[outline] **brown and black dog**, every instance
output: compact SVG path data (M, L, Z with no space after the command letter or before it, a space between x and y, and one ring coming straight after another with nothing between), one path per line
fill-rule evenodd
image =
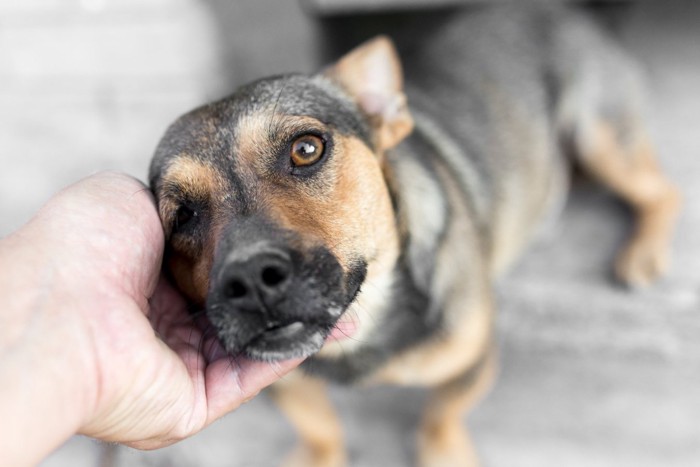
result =
M346 464L340 426L324 394L324 379L344 383L387 383L433 387L420 434L418 460L424 466L475 466L477 462L463 423L463 415L487 389L493 374L493 281L527 243L541 222L561 206L566 193L568 165L573 161L632 205L637 214L637 229L615 264L619 279L633 285L647 285L667 268L668 246L679 205L679 193L660 173L645 124L643 95L636 65L590 21L565 9L503 7L456 14L427 38L411 33L394 38L404 57L403 69L393 42L384 36L363 44L317 75L286 75L263 79L239 88L232 96L190 112L171 125L156 152L149 175L167 237L166 267L179 288L208 318L227 352L269 361L307 355L304 369L276 384L273 393L304 441L295 461L303 466L338 466Z

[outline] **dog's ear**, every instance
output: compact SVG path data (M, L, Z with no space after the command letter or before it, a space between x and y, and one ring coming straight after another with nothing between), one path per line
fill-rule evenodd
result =
M403 91L403 75L398 54L391 40L385 36L379 36L355 48L326 70L324 74L339 84L354 97L362 111L369 116L375 131L376 143L380 151L392 148L409 135L413 128L413 119L408 109L406 97Z

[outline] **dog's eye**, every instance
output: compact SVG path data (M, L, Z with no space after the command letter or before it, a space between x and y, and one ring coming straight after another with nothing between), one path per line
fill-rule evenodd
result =
M298 137L292 144L291 149L291 159L294 165L298 167L309 166L317 162L323 157L325 150L325 145L323 139L318 136L309 134Z
M193 220L198 216L198 212L186 205L180 205L177 210L175 216L175 221L174 230L179 231L185 227L193 222Z

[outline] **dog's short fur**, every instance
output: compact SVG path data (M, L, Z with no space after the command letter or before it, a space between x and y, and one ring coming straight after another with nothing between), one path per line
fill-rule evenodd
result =
M284 379L272 392L297 427L304 443L295 460L304 466L338 466L346 462L338 423L324 395L322 378L344 383L390 383L434 387L420 432L419 459L420 465L471 466L477 463L463 427L463 414L487 388L493 372L493 281L515 257L541 223L561 206L567 188L567 167L572 160L631 204L638 214L638 228L615 264L619 279L633 285L646 285L666 269L669 239L679 205L677 190L660 174L646 127L641 87L636 65L591 22L559 7L518 9L507 7L456 14L425 38L410 33L397 42L404 55L405 82L397 53L390 39L381 36L358 47L316 76L281 75L245 85L229 98L201 107L180 118L168 130L156 152L149 174L168 240L166 267L176 283L196 307L204 308L227 352L268 360L307 356L304 372ZM353 335L342 340L336 328Z

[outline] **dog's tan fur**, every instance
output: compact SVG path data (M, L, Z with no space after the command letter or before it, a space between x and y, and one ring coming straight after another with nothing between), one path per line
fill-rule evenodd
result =
M217 241L220 235L224 225L221 221L221 216L214 215L207 235L202 244L196 244L183 238L172 242L173 253L169 257L169 266L177 285L193 303L203 305L209 286L209 277ZM214 167L183 154L172 162L164 175L164 186L172 186L189 198L199 200L222 199L227 196L228 186L223 175L218 172ZM166 226L172 226L172 220L177 214L177 204L171 198L163 197L159 203L160 216ZM171 233L166 228L166 237Z
M289 466L322 466L326 467L346 465L347 460L343 443L342 428L333 407L328 398L327 386L325 382L316 378L309 378L297 372L285 378L275 385L270 393L277 404L294 426L303 441L286 459L285 464Z
M376 332L389 310L398 259L405 254L408 262L426 259L409 250L422 242L436 246L430 279L411 277L423 293L435 301L442 320L440 330L396 353L362 379L363 384L417 385L431 388L432 394L419 431L419 463L426 467L477 467L477 458L463 423L463 416L487 390L495 373L493 281L516 256L564 191L566 162L553 142L563 134L569 137L576 160L585 170L633 206L638 220L636 231L616 261L616 273L623 282L645 286L665 271L668 261L668 247L680 205L680 194L661 172L654 158L654 148L633 105L591 93L601 101L588 106L579 104L590 97L585 91L599 89L595 70L580 81L560 84L567 92L564 107L545 110L541 102L524 102L519 85L507 79L489 80L489 72L504 72L498 65L472 77L467 89L480 91L480 117L496 127L483 141L477 129L465 127L495 162L490 186L479 186L479 174L452 137L439 126L408 109L399 57L390 40L380 37L359 47L312 79L317 86L340 86L371 125L371 137L335 132L331 156L316 177L302 182L272 169L284 148L278 145L309 129L329 134L334 131L315 117L278 113L275 101L253 106L236 120L235 173L251 191L250 201L278 226L298 234L299 241L326 246L347 273L359 257L368 263L361 290L344 313L357 321L359 327L353 338L324 344L317 356L335 358L354 351ZM213 210L205 240L198 243L172 238L169 267L179 286L195 303L204 304L218 239L234 217L222 207L235 190L222 169L181 154L167 165L160 187L174 186L192 199L209 200ZM325 382L297 371L275 385L272 394L301 436L301 445L287 464L306 467L341 467L347 464L340 425L327 398ZM421 168L415 158L403 163L389 163L388 154L408 138L413 129L420 130L422 144L429 148L430 169ZM167 235L178 204L164 195L158 200ZM439 234L424 225L446 216L433 201L438 198L448 204L450 220ZM605 104L624 118L625 134L596 107ZM594 30L573 22L593 44ZM561 68L570 71L564 53ZM205 126L205 141L214 130ZM532 108L543 113L534 120ZM523 86L523 93L540 88ZM539 74L525 77L537 81Z
M495 364L492 352L493 307L488 285L476 286L448 292L448 302L464 309L454 310L446 309L450 332L395 356L372 377L370 383L428 386L435 388L419 433L419 461L423 466L478 466L477 458L461 418L487 390L493 379ZM679 195L659 170L647 139L638 140L625 148L608 125L601 121L593 139L584 145L591 151L581 152L579 159L586 170L635 207L640 218L637 232L617 261L617 273L624 282L645 285L664 271L667 260L667 247L678 209ZM529 196L535 204L499 208L502 218L493 240L490 264L476 265L451 264L450 258L460 258L459 249L472 249L469 240L478 237L471 224L458 221L447 235L439 261L443 266L436 280L438 287L448 287L456 273L472 278L483 276L479 271L483 268L495 276L509 264L525 242L521 227L546 210L555 180L545 154L532 158L543 163L522 168L533 173L531 179L545 181L536 188L542 191L541 196ZM298 430L303 446L287 465L299 466L338 467L345 463L337 420L329 415L326 402L307 404L311 393L314 401L322 401L322 383L311 378L294 377L278 390L276 400ZM440 171L452 206L463 209L452 214L467 220L469 213L447 167L440 167ZM375 48L383 48L387 45L380 40L365 46L362 54L350 54L340 61L343 68L362 67L351 60L361 60ZM482 358L490 363L480 368L470 385L451 383L459 375L470 370ZM345 86L358 92L361 86L353 81L364 76L355 72L344 76ZM526 137L535 129L528 128L526 115L512 126L524 126L520 134ZM521 139L513 142L537 152L536 136L530 145ZM314 426L312 420L318 420L330 429ZM336 344L336 351L342 351L342 344Z
M618 257L616 263L616 274L624 282L637 286L648 285L668 268L669 258L668 246L679 211L681 200L679 191L668 180L660 170L654 154L654 149L647 134L643 128L633 128L633 140L625 143L607 122L599 121L590 140L581 151L580 160L586 170L626 201L635 209L637 216L636 231Z

